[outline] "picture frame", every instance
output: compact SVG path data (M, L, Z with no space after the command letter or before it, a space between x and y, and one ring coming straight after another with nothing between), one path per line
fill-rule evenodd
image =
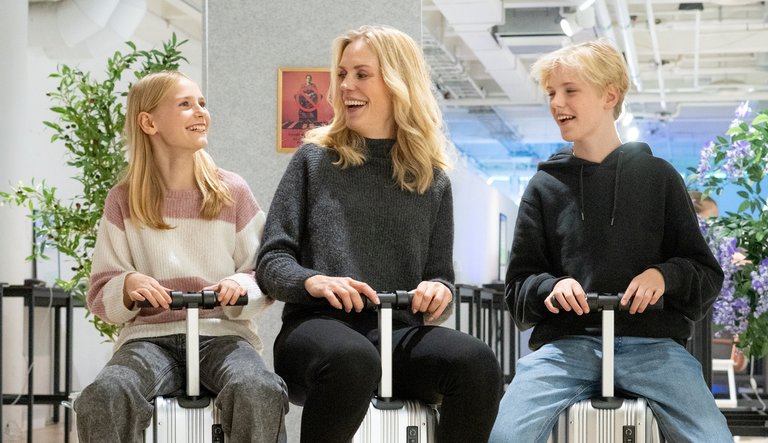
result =
M333 116L333 110L327 99L331 81L330 70L326 68L280 68L278 74L277 148L277 152L292 153L300 146L304 135L307 130L330 123Z

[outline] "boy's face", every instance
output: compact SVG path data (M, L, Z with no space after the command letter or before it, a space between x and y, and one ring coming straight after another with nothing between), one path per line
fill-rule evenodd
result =
M570 142L579 142L586 141L593 135L601 134L607 125L614 128L613 109L616 103L612 99L614 94L610 89L602 93L591 83L583 79L576 69L560 66L551 73L546 89L550 100L550 111L560 130L563 140Z

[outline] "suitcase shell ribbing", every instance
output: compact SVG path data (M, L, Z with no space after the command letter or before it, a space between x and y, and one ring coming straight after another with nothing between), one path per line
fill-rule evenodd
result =
M156 397L155 402L155 409L151 426L145 432L145 443L172 443L177 442L200 443L223 443L227 442L221 423L219 409L215 407L212 400L205 408L194 407L190 408L179 405L177 398Z
M186 308L186 376L187 380L186 397L158 397L154 399L155 406L152 421L149 428L144 431L144 443L224 443L228 441L221 425L221 415L219 409L214 406L214 398L200 394L199 358L199 309L211 308L219 303L213 291L203 291L199 293L183 293L175 291L171 293L173 301L171 309ZM238 300L237 305L247 304L247 296Z
M406 400L402 408L390 410L377 409L371 402L365 418L352 440L352 443L426 443L435 441L436 412L434 408L426 405L422 402Z
M548 443L663 443L665 439L661 435L656 420L645 399L625 399L621 407L617 409L599 409L594 407L589 399L573 405L560 415Z
M382 366L382 374L377 397L373 398L363 421L352 439L352 443L434 443L438 416L436 408L417 400L393 400L392 383L392 309L403 309L410 306L410 295L404 291L397 291L393 293L379 293L380 306L374 306L378 311L380 338L380 351Z
M626 399L614 397L614 310L619 308L618 303L623 295L589 293L587 299L591 310L602 310L603 363L602 368L602 397L579 402L571 406L560 415L547 443L664 443L665 439L661 433L656 418L644 398ZM646 309L661 309L662 303L650 306Z

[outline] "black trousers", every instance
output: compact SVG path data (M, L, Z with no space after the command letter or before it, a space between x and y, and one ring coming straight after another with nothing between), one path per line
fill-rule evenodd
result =
M304 405L301 426L301 442L348 443L365 416L371 397L377 388L381 373L378 350L378 327L376 313L368 312L347 314L342 311L327 314L299 315L283 319L283 326L274 344L275 370L287 383L291 400ZM460 331L436 326L410 326L395 322L393 326L393 387L396 398L420 399L430 403L441 403L437 439L440 443L461 442L481 443L487 441L495 419L502 390L502 375L497 359L486 344Z

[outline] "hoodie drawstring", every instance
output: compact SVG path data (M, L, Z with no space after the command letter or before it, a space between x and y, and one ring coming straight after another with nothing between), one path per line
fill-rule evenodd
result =
M615 218L618 201L619 187L619 181L621 165L621 162L623 151L619 151L617 162L615 177L613 205L611 217L611 226L613 226Z
M580 204L581 220L583 221L585 220L584 211L584 195L583 174L584 166L582 163L580 170L580 178L579 182L580 194Z

